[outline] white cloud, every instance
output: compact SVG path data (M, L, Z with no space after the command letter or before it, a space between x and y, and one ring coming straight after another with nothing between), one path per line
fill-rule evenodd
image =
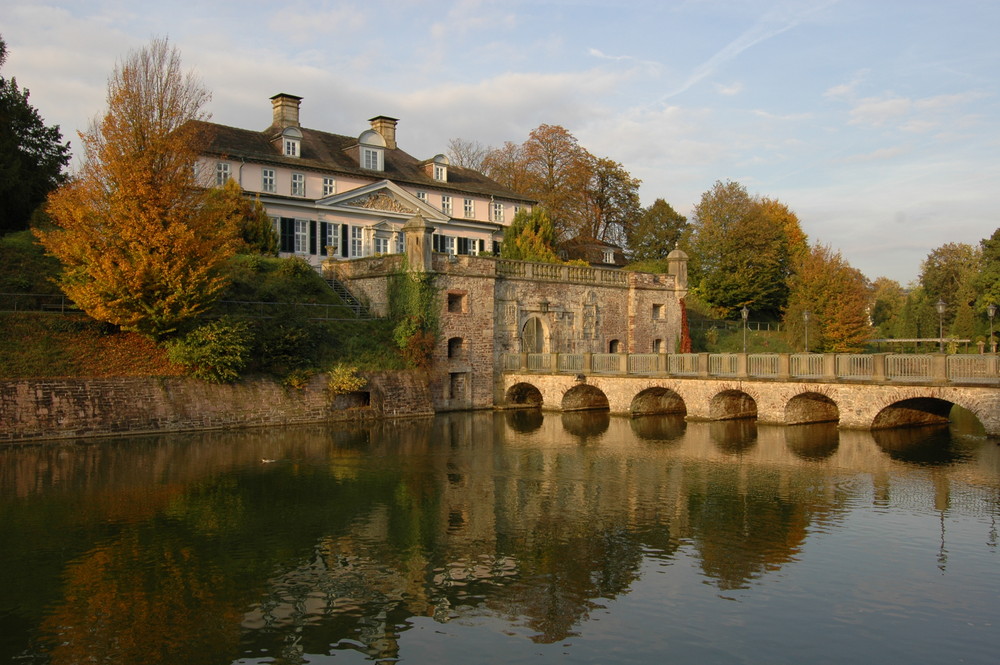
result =
M914 105L910 99L899 97L879 98L871 97L860 100L850 111L850 124L864 124L880 126L906 115Z
M715 88L718 94L725 96L735 96L742 92L744 87L740 81L729 85L725 85L717 83L715 84Z

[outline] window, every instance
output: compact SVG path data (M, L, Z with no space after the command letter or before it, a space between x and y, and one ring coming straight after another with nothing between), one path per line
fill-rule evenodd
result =
M448 340L448 358L457 359L464 359L465 355L464 348L464 340L460 337L453 337Z
M307 220L299 219L295 219L294 232L294 252L298 254L304 254L308 253L309 245L309 224Z
M658 338L653 341L653 353L658 353L656 354L662 353L663 345L663 340Z
M502 223L504 220L504 208L503 203L499 202L493 202L491 205L491 221L498 223Z
M351 226L351 240L350 253L351 257L361 257L363 252L363 246L362 227L358 226Z
M225 162L217 162L216 167L216 186L224 186L231 176L230 165Z
M434 180L441 181L447 181L447 171L444 165L439 164L435 164L433 168L433 176Z
M447 305L449 313L467 313L467 294L464 292L453 292L447 294Z
M614 264L614 250L603 250L603 262L607 264Z
M285 156L298 157L299 155L299 143L298 139L286 138L284 140L284 148L283 152Z
M473 219L475 216L475 208L473 199L466 198L464 201L464 217L468 219Z
M374 254L389 254L389 238L381 237L374 237Z
M262 177L261 190L264 192L268 192L272 193L276 192L276 186L275 173L274 169L264 168L262 171Z
M513 212L514 216L521 212L522 207L518 204L513 205Z
M305 179L304 174L298 173L293 173L291 179L291 195L303 197L305 196Z
M423 191L418 191L417 193L416 191L416 196L421 202L426 203L427 203L427 193Z
M332 195L336 193L336 183L333 177L323 177L323 184L322 195L325 197Z
M404 253L405 249L404 242L405 244L405 236L403 232L398 232L395 234L396 238L396 253L400 254Z
M652 304L652 319L664 319L664 306L661 304Z
M338 256L339 254L340 224L321 222L321 239L321 255Z
M619 353L620 344L618 339L614 339L609 341L609 353Z
M362 149L362 167L369 170L382 170L382 151L368 147Z
M442 195L441 202L441 209L444 214L451 215L452 213L452 197L448 195Z

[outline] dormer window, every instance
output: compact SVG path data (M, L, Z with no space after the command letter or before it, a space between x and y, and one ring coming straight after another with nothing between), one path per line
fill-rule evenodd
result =
M423 163L424 173L439 182L447 182L448 178L448 173L449 159L444 154L437 154L434 158Z
M435 164L433 178L438 181L447 181L447 168L441 165Z
M285 156L297 158L301 156L301 148L302 132L298 127L291 126L283 128L279 138L280 141L279 146L283 155Z
M366 170L379 171L384 171L384 162L385 140L382 135L373 130L369 130L362 133L359 138L360 150L359 156L360 166Z

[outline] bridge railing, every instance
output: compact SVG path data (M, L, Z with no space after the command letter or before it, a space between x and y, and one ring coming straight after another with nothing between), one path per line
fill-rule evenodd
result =
M710 354L706 353L674 354L567 353L561 354L531 353L509 353L502 355L500 365L503 371L524 371L556 373L698 377L769 378L784 380L829 381L856 381L880 383L955 383L1000 384L1000 356L993 354L969 355L921 354Z

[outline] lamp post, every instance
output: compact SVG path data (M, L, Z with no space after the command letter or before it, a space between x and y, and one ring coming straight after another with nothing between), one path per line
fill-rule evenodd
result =
M939 299L935 306L939 316L939 352L944 353L943 338L943 317L946 307L946 303L942 300Z
M745 305L741 310L741 314L743 323L743 353L746 354L747 352L747 325L749 310Z
M810 312L807 310L803 310L803 319L805 327L805 341L804 339L805 352L808 353L809 351L809 347L808 336L809 328Z
M996 353L996 344L993 337L993 322L997 309L996 305L990 303L987 307L987 311L990 323L990 353Z

